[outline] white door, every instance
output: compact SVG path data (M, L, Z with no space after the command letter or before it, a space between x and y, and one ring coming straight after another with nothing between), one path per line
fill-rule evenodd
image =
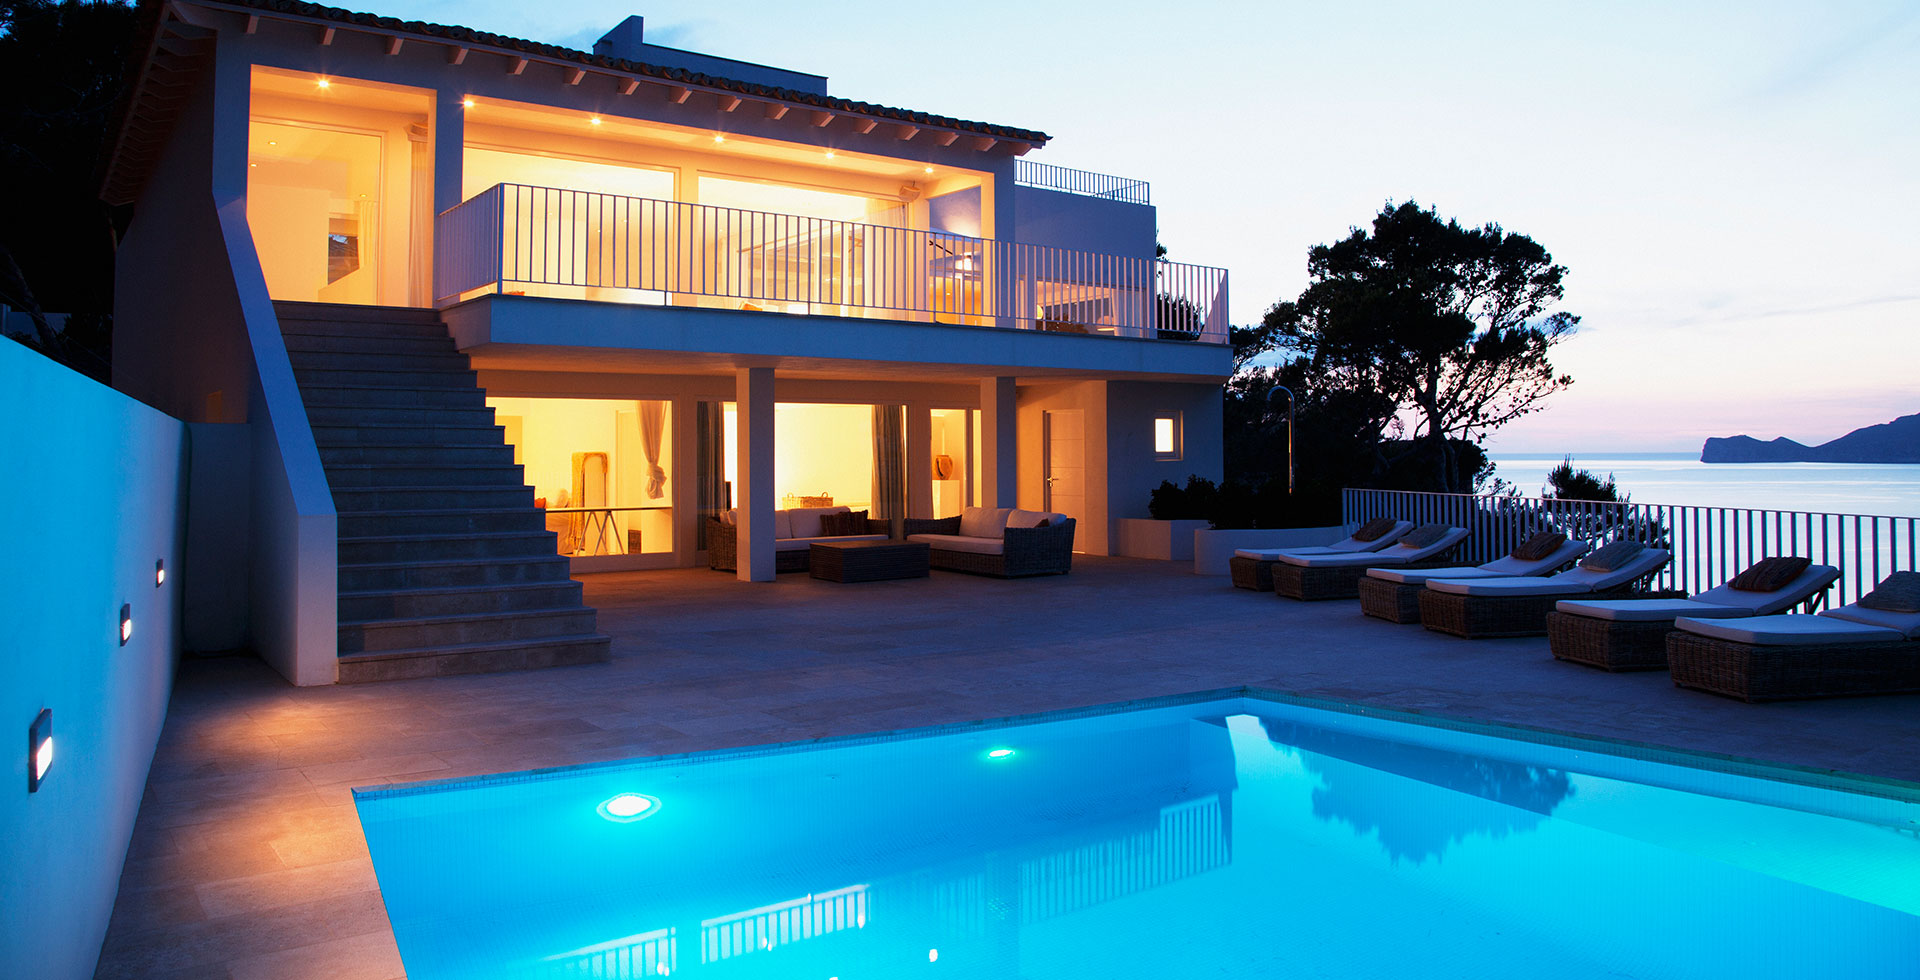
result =
M1082 527L1085 523L1086 463L1083 411L1079 410L1044 411L1045 471L1045 492L1043 497L1046 509L1072 518ZM1076 543L1081 536L1076 532Z

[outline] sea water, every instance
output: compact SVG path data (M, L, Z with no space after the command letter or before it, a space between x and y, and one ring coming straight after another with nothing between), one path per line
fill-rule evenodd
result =
M1905 517L1920 516L1920 464L1759 463L1749 464L1709 464L1700 462L1697 453L1572 453L1575 468L1612 476L1635 503L1726 507ZM1538 495L1550 471L1560 464L1566 454L1523 454L1495 453L1496 477L1516 486L1526 496Z
M1909 786L1796 771L1251 693L1226 699L1188 698L1024 720L356 792L360 816L405 967L416 980L553 977L785 980L1158 980L1207 977L1448 978L1912 978L1920 958L1920 800Z

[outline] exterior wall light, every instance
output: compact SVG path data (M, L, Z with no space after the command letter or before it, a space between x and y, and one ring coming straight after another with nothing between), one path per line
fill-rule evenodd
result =
M123 604L120 614L119 627L119 645L124 646L129 642L133 631L133 625L130 604Z
M475 100L471 98L466 98L461 102L464 109L471 109L476 105Z
M28 785L28 793L37 792L50 769L53 758L52 718L50 708L42 708L29 728Z
M166 578L166 572L164 559L156 560L155 581L156 588L164 585Z

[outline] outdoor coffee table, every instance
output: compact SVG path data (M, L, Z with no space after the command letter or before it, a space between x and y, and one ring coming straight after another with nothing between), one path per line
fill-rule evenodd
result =
M929 575L929 547L926 543L891 540L859 540L843 542L815 542L810 546L809 573L813 578L845 583L925 577Z

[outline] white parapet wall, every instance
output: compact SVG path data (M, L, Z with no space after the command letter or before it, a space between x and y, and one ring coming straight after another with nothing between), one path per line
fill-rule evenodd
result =
M184 565L183 522L189 447L186 424L9 341L0 340L0 414L7 419L8 479L0 482L0 583L0 618L7 648L0 658L0 724L6 756L0 788L0 840L7 842L7 868L0 881L0 972L10 977L81 978L92 976L108 926L127 849L167 709L182 634ZM52 762L36 792L28 793L28 731L44 708L51 712ZM131 629L122 641L123 610Z
M1194 573L1200 575L1228 575L1229 561L1236 549L1279 548L1326 545L1341 540L1348 532L1343 525L1311 528L1203 530L1195 530L1193 551Z
M1195 532L1209 529L1209 522L1204 520L1165 520L1130 518L1122 518L1114 520L1113 552L1120 556L1176 561L1188 561L1194 558Z

